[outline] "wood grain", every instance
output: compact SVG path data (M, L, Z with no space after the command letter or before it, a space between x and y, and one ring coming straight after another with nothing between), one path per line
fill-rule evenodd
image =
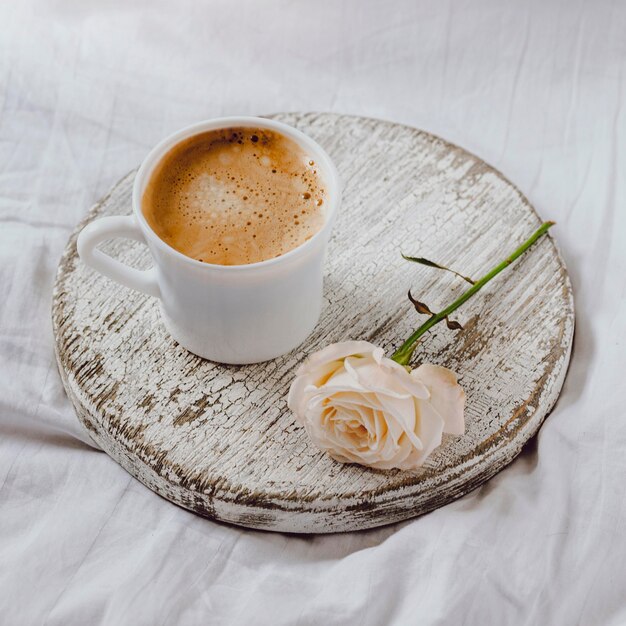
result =
M447 439L419 471L380 471L340 464L314 449L286 406L286 394L296 366L310 353L332 342L363 338L378 344L391 353L422 320L405 297L408 290L437 310L465 290L464 280L401 260L400 252L424 256L478 277L524 240L541 221L524 196L503 176L475 156L428 133L392 123L350 116L292 113L275 117L308 133L326 148L338 166L344 185L344 202L332 236L327 260L324 309L318 327L300 348L281 358L261 365L226 366L204 361L176 345L161 324L157 301L117 285L80 264L75 250L76 235L86 222L99 216L130 213L133 172L123 179L76 229L61 260L53 300L53 318L58 363L67 393L94 441L141 482L169 500L205 516L250 527L289 532L320 533L365 529L429 512L476 488L513 460L527 440L534 435L556 401L567 371L574 329L573 297L567 272L551 237L545 238L455 314L464 330L452 331L439 324L419 345L414 360L442 364L457 371L467 394L466 435ZM144 269L151 264L146 248L121 239L103 247L122 260Z

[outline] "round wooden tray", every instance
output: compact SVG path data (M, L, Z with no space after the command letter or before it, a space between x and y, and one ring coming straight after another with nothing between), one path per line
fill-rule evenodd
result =
M573 298L568 274L552 240L547 236L454 315L465 327L457 332L439 324L419 345L414 359L444 365L458 372L467 395L465 436L446 439L419 471L381 471L337 463L315 449L286 407L287 392L295 370L308 354L332 342L365 338L391 351L422 321L405 296L408 290L435 309L442 308L467 287L453 276L403 261L400 252L425 256L479 277L534 231L541 221L524 196L503 176L475 156L428 133L397 124L351 116L293 113L274 116L316 138L335 160L344 184L344 201L332 237L326 264L325 304L318 327L300 348L281 358L259 365L227 366L200 359L173 342L161 323L157 300L119 286L84 266L76 256L76 235L87 222L99 216L130 213L133 172L124 178L75 229L60 264L53 300L53 318L58 363L65 387L80 419L98 445L141 482L165 498L207 517L255 528L302 533L347 531L379 526L429 512L474 489L512 461L552 409L565 378L574 330ZM151 263L145 246L120 239L103 247L107 252L144 269Z

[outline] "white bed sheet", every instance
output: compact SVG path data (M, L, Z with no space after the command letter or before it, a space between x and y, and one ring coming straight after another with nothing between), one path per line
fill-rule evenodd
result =
M626 5L621 2L475 0L471 2L260 1L254 2L31 0L0 4L0 624L23 624L626 624L626 416L624 411L626 226ZM200 519L154 495L88 442L63 391L54 360L50 316L51 291L58 260L75 223L114 182L138 164L150 147L167 133L199 119L228 114L261 114L281 110L326 110L387 118L433 131L479 154L515 181L545 217L559 222L554 230L574 283L577 311L576 345L563 395L538 436L510 467L473 494L419 519L360 534L300 537L248 531Z

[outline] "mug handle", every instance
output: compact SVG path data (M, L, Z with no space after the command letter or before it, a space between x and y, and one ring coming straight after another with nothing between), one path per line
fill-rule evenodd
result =
M125 238L134 240L147 245L145 238L133 215L129 216L114 216L104 217L91 222L80 232L77 241L77 248L79 256L84 263L104 275L126 286L151 296L157 297L161 296L155 267L145 270L138 270L124 264L101 251L96 248L101 242L116 238Z

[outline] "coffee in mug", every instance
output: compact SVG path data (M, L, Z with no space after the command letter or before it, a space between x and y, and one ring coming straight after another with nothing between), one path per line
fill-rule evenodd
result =
M163 241L186 256L207 263L223 265L241 265L255 263L280 256L304 243L320 230L325 222L326 185L312 155L292 139L272 129L248 127L233 127L212 130L190 137L176 145L164 155L153 171L142 196L142 211L149 225Z

